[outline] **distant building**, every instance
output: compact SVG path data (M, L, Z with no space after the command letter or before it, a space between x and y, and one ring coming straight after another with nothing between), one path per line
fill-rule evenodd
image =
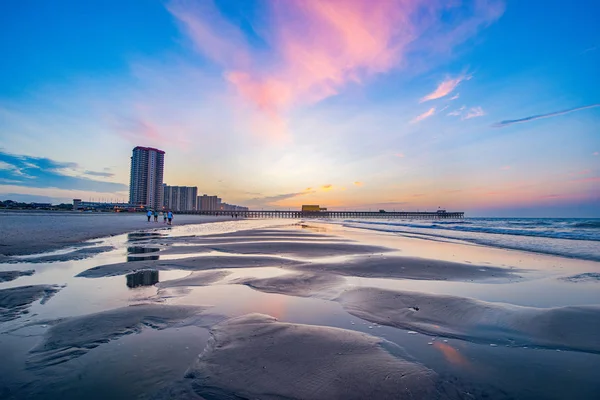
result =
M163 186L163 195L164 201L163 203L164 209L175 211L195 211L197 208L197 193L198 189L197 187L175 186L169 186L165 184Z
M217 196L209 196L205 194L201 196L198 196L197 201L197 209L204 211L211 211L222 210L222 199Z
M139 210L139 206L137 207L133 204L128 203L112 202L103 202L83 201L80 199L73 199L73 204L72 209L76 211L78 210L83 211L114 211L118 212L125 211L134 211Z
M220 209L220 210L227 211L248 211L248 208L246 207L234 205L231 205L226 203L222 203Z
M136 205L154 209L162 207L163 203L163 184L164 158L165 152L158 149L138 146L133 149L133 154L131 158L130 189L129 203Z
M247 211L249 208L240 206L227 204L222 202L222 199L217 196L210 196L205 194L197 197L197 210L202 211Z
M322 208L318 205L302 205L302 212L316 212L327 211L327 208Z
M216 196L209 196L205 194L197 197L197 209L203 211L211 211L218 210L218 206L217 206L219 198Z

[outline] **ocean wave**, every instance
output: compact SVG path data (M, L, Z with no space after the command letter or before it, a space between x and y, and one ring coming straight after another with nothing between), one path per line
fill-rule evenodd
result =
M586 225L600 223L600 221L593 221L579 222L572 226L564 225L565 221L550 222L542 229L531 229L527 226L515 227L510 226L507 222L513 222L515 221L497 220L488 220L472 221L470 225L458 224L454 221L431 221L420 223L415 222L411 223L399 221L344 220L344 222L380 226L387 226L401 228L411 228L433 230L440 230L486 234L521 236L573 240L600 241L600 232L592 231L588 229L578 229L574 228L576 224L587 224L583 227L588 228L592 225Z
M465 227L455 226L451 230L466 232L481 233L507 235L536 237L562 239L573 240L581 240L600 241L600 236L594 232L592 233L583 231L563 230L553 230L549 229L545 230L539 230L517 229L493 227ZM445 229L447 227L439 227Z
M572 245L556 242L556 239L566 239L575 240L571 237L543 236L537 235L537 240L543 240L543 242L534 242L518 239L519 235L504 235L507 239L502 239L488 235L483 235L479 237L467 237L453 236L458 233L447 229L430 230L430 232L418 232L390 226L387 227L383 224L364 226L362 221L355 221L351 223L341 223L345 226L355 228L394 233L409 237L432 240L456 240L481 245L507 249L526 251L559 256L600 262L600 253L597 249L597 245L589 243L592 241L599 241L600 238L595 239L580 239Z
M508 225L523 226L528 227L547 226L551 226L555 225L555 223L543 221L508 221L507 223Z
M600 220L588 220L590 221L586 221L578 222L573 224L572 227L577 228L583 228L600 229Z

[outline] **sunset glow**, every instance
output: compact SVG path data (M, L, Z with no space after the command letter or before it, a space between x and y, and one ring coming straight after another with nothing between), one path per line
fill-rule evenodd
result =
M600 216L600 120L598 27L594 17L600 14L600 5L592 1L583 6L553 0L545 3L542 18L532 18L541 11L533 3L500 1L384 0L311 1L245 0L179 0L162 2L111 2L94 5L76 1L58 10L49 3L34 8L13 0L3 6L0 48L4 62L0 64L0 198L35 201L41 198L69 202L74 198L126 199L128 189L130 152L135 145L156 147L165 150L165 183L198 187L198 193L217 194L231 203L266 209L298 208L303 204L319 204L326 208L420 210L452 209L464 211L470 216ZM579 22L562 30L566 20Z

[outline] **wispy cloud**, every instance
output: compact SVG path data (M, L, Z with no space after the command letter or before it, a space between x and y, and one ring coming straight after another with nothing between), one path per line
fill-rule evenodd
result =
M420 99L420 103L424 102L437 99L442 98L452 93L461 82L465 80L468 80L472 77L468 75L463 75L453 78L447 78L442 82L438 86L434 91ZM458 96L453 97L452 100L459 97Z
M402 153L396 153L395 156L399 158L404 158L405 155Z
M356 181L352 183L356 186L363 186L363 182L357 181Z
M598 156L600 153L596 151L597 152L593 152L592 155L594 156Z
M600 176L595 176L597 177L593 177L583 178L571 180L571 182L584 183L600 182Z
M593 170L587 169L585 170L584 170L572 172L569 174L570 176L587 175L593 172L591 171Z
M511 166L503 166L499 169L504 170L510 170L511 168Z
M484 111L481 106L472 107L468 108L464 105L459 108L446 114L447 116L451 116L460 117L461 120L467 120L473 118L480 117L486 115Z
M580 55L587 54L585 53L596 51L598 48L598 46L595 46L588 48L584 50L580 53Z
M463 105L463 106L458 109L448 113L447 116L461 116L466 108L467 107Z
M484 110L479 106L475 107L470 108L462 118L464 120L484 116L485 114Z
M329 184L321 186L321 189L324 191L329 191L333 189L333 185L332 184Z
M119 183L100 181L81 176L72 176L77 173L78 164L70 162L61 162L46 158L12 154L0 151L0 161L2 168L0 168L0 182L16 186L20 186L36 188L51 188L81 190L107 193L124 191L128 190L128 185Z
M421 121L434 115L435 113L435 108L432 107L427 111L421 114L414 118L409 122L413 123L416 123Z
M460 96L460 95L458 92L457 94L450 98L449 100L452 100L450 101L458 99Z
M106 172L92 171L87 170L83 172L85 173L84 174L92 176L105 177L112 177L116 174L110 172Z
M600 103L592 104L573 108L544 114L535 115L513 120L505 120L494 124L491 126L499 128L515 124L528 122L540 119L553 117L562 115L577 111L598 107L600 107Z
M304 190L306 191L301 192L280 194L271 196L259 197L244 201L244 204L248 206L269 206L276 205L277 202L309 194L315 193L315 191Z

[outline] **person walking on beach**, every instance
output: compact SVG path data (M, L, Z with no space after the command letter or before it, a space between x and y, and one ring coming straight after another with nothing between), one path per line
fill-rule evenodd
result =
M148 210L147 213L147 221L150 222L150 219L152 215L152 211L150 210Z
M157 223L158 221L158 210L154 210L154 222Z
M163 212L163 218L165 225L167 222L167 212L165 209Z
M169 211L167 216L168 220L168 225L171 225L172 223L173 215L172 211Z

